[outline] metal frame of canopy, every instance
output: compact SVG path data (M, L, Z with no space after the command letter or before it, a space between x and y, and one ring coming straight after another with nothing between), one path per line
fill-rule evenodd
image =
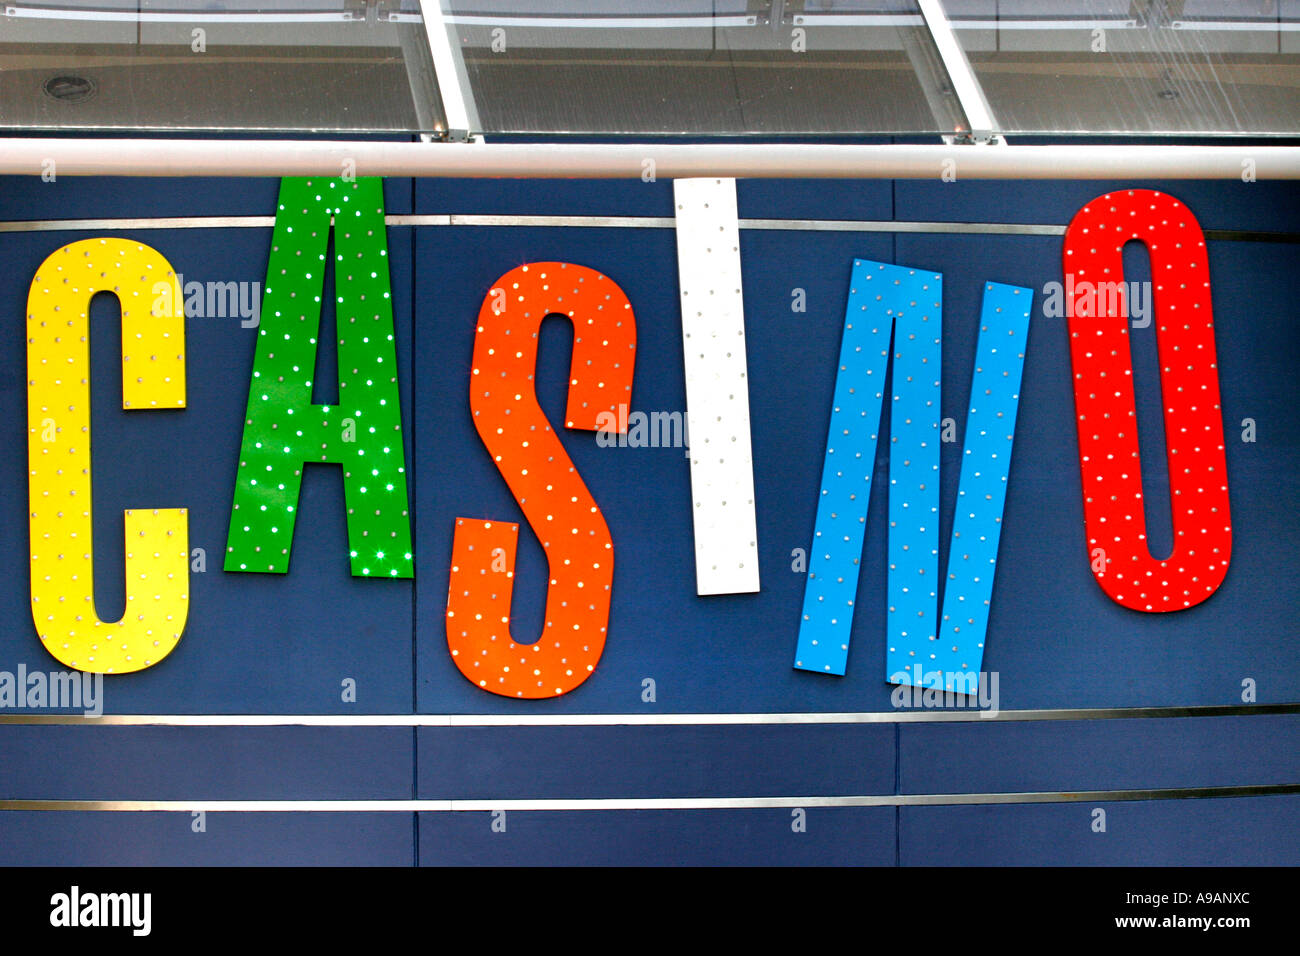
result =
M907 16L926 29L968 126L935 145L858 145L815 143L554 143L484 142L462 51L450 40L447 25L458 19L444 12L442 0L417 0L421 15L388 12L405 20L420 19L445 123L445 138L422 133L416 142L269 140L225 141L214 151L212 139L64 138L21 136L0 138L0 174L40 174L52 158L62 175L206 176L355 175L547 178L643 178L649 167L657 177L937 178L949 174L965 179L1101 179L1106 178L1239 179L1247 170L1258 179L1300 179L1300 147L1239 143L1220 136L1225 145L1008 145L941 0L914 0L918 13ZM142 13L138 16L170 17L184 14ZM102 16L91 11L75 11L72 16ZM274 16L327 16L323 14L270 14Z

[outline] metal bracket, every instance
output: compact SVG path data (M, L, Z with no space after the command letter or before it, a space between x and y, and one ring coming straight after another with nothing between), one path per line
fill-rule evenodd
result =
M353 20L363 20L372 25L381 21L388 21L398 12L400 5L400 0L344 0L343 11L351 14Z
M472 96L461 52L451 41L440 0L418 0L446 122L446 140L453 142L482 142L481 137L474 134L479 127L479 120Z
M996 132L998 125L981 87L943 9L942 0L916 0L970 127L969 131L959 131L951 138L951 143L993 144L1002 138ZM944 136L945 143L949 143L949 137Z
M769 24L773 33L778 32L785 23L786 15L786 0L770 0L770 10L768 18Z

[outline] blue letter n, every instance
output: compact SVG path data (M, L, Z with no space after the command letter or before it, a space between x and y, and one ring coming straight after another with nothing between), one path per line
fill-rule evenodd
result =
M826 674L845 674L887 372L892 360L887 544L888 592L886 681L974 692L981 667L1014 434L1032 298L1030 289L986 282L970 398L941 620L938 613L939 470L941 397L942 275L917 269L855 259L847 308L794 667Z

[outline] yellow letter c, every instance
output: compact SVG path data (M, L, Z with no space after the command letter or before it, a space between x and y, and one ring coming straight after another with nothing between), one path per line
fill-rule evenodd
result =
M186 405L184 308L176 273L162 255L146 245L116 237L74 241L44 260L30 286L27 317L29 512L32 615L43 646L65 666L88 672L123 673L145 669L169 655L179 640L187 618L189 562L186 509L137 508L125 511L126 612L119 622L102 622L94 608L90 432L90 384L89 315L91 298L101 290L115 293L121 305L123 406L126 410L182 408Z

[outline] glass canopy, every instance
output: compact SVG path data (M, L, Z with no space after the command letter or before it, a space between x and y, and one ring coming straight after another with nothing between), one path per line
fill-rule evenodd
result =
M732 135L946 133L966 129L964 115L917 4L908 0L879 0L852 18L815 14L797 6L734 0L670 0L629 13L627 0L444 0L445 30L468 79L468 95L485 132Z
M0 19L0 128L43 129L293 131L441 133L445 126L418 6L413 0L375 4L345 0L28 0L3 0Z
M185 130L413 134L455 139L473 136L734 136L765 141L799 137L932 136L985 139L995 135L1300 136L1300 0L586 0L7 0L0 7L0 130Z
M999 129L1009 134L1295 135L1300 129L1300 0L943 0L947 15L988 100Z

